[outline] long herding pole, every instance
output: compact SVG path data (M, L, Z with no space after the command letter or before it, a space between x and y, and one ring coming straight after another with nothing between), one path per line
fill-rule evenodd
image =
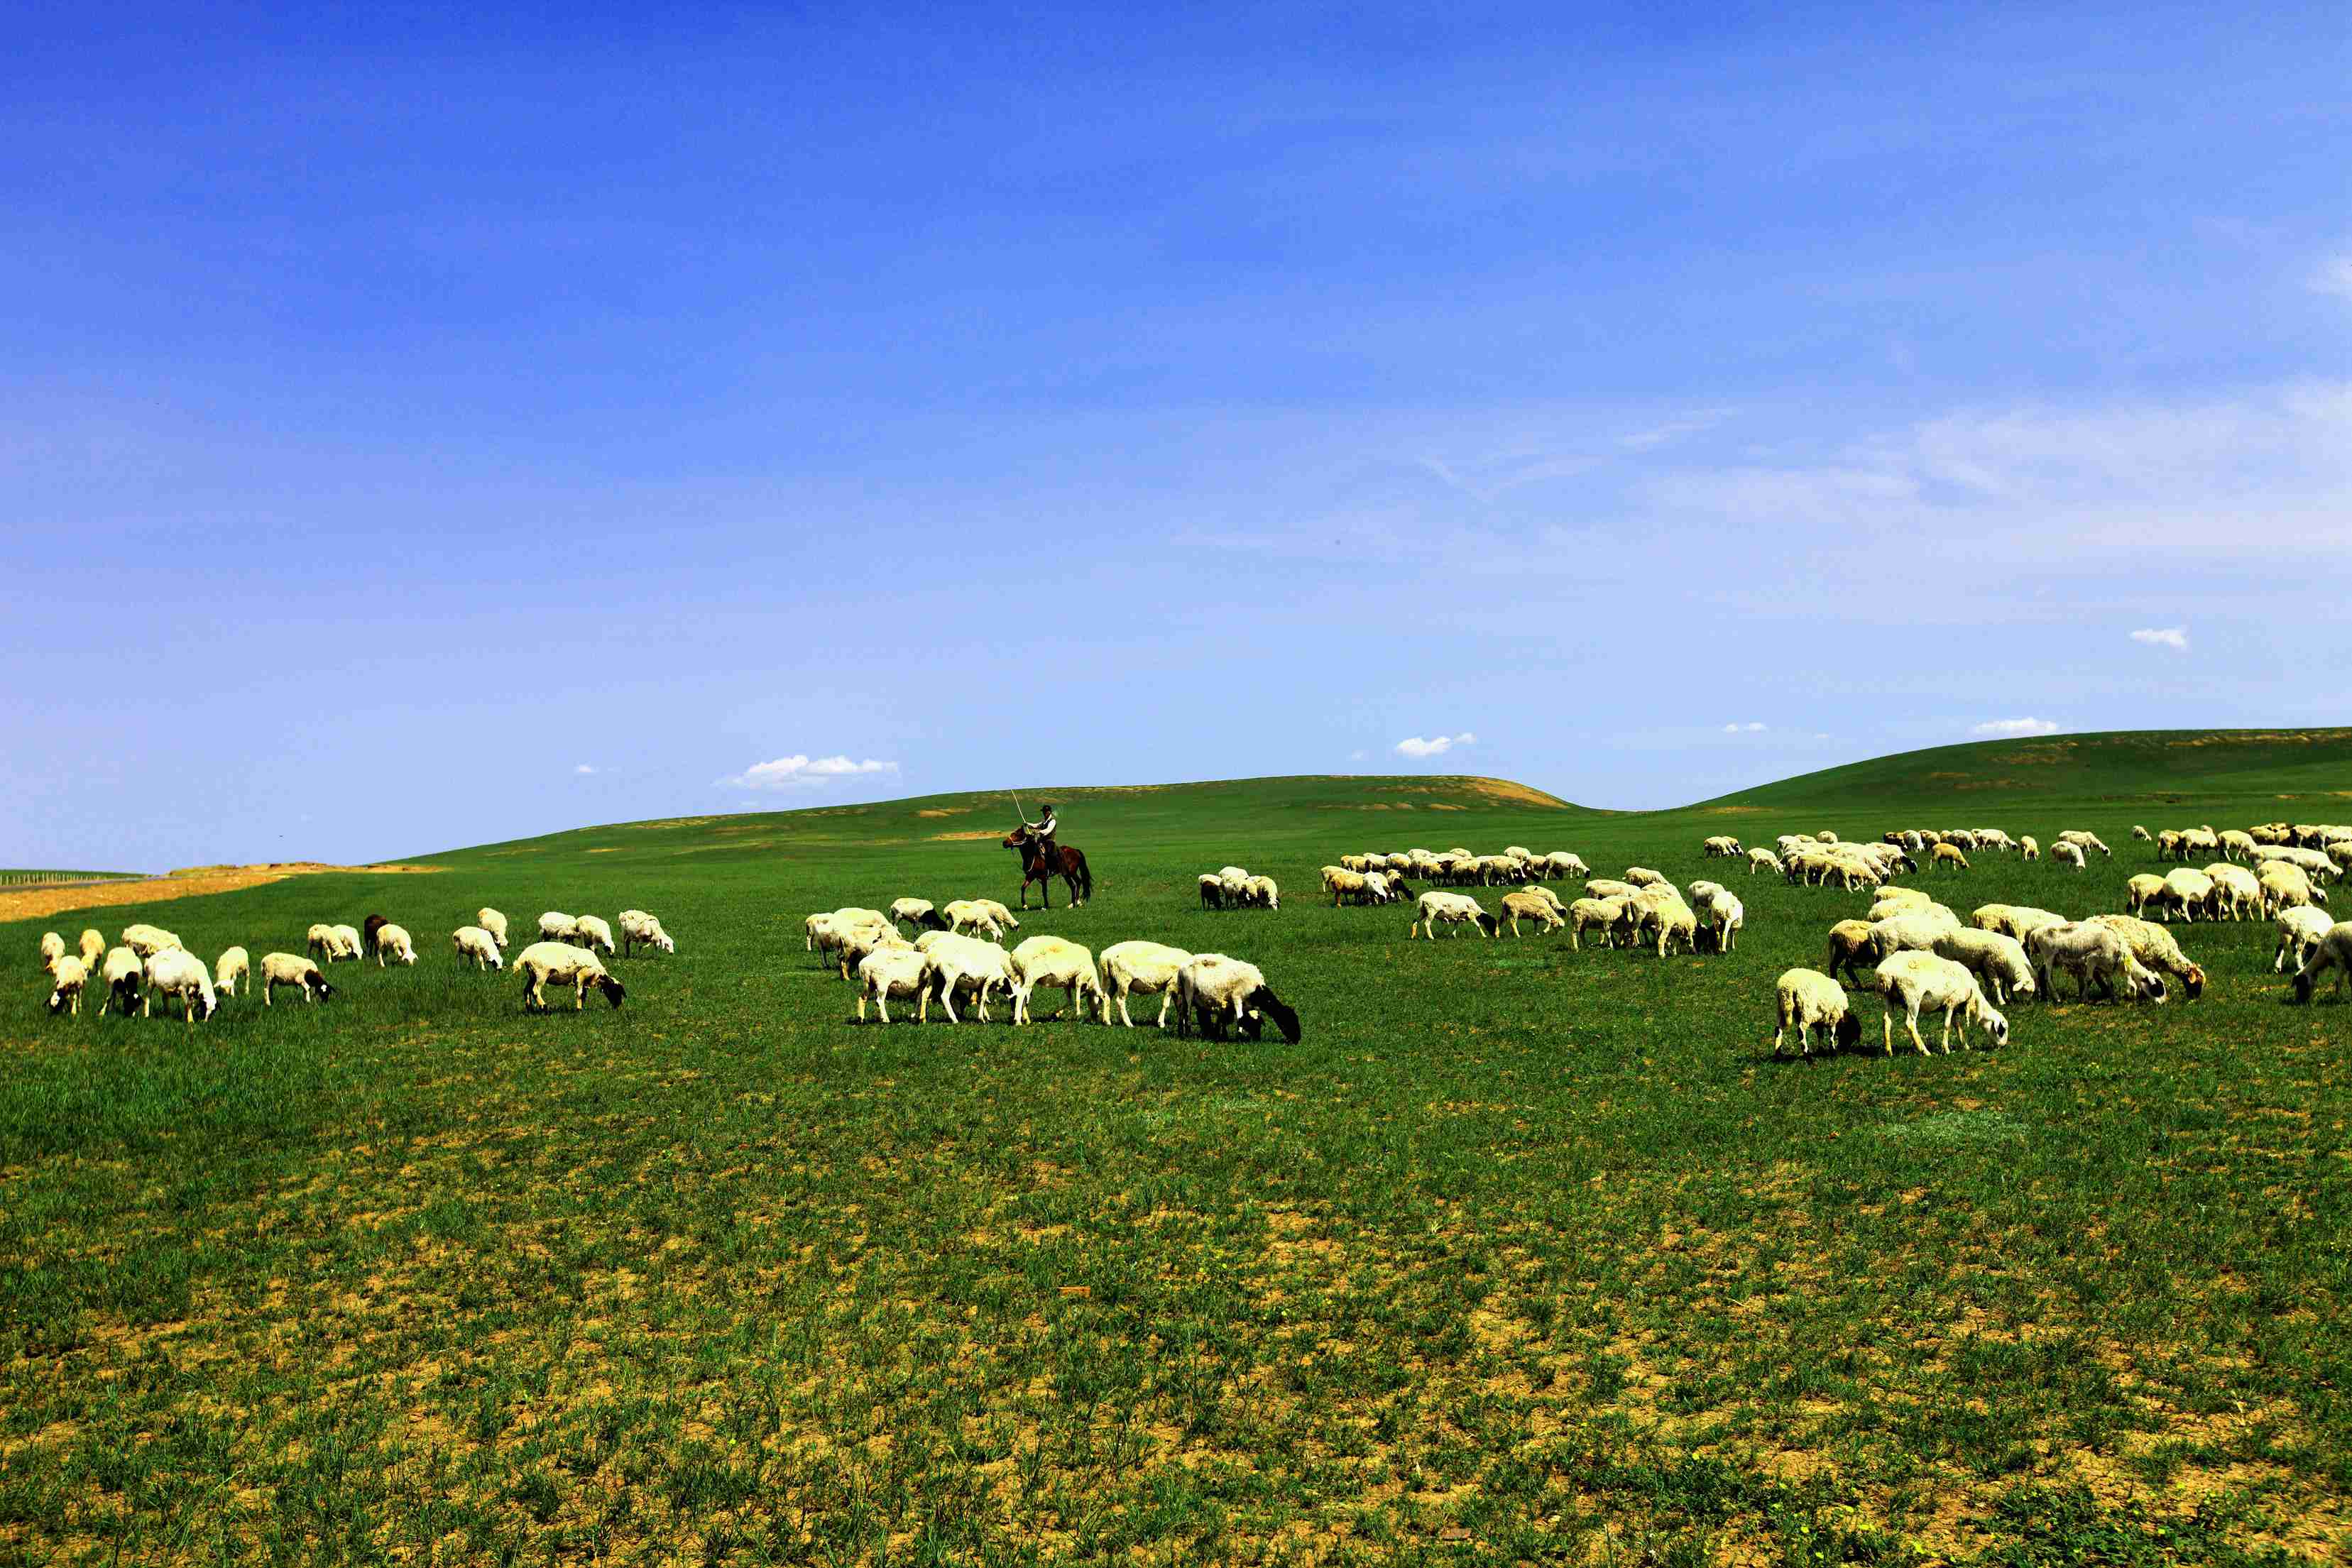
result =
M1017 820L1025 825L1025 809L1020 801L1017 789L1013 792L1016 803Z

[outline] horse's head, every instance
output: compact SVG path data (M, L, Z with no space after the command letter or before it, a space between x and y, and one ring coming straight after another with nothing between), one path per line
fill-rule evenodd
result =
M1031 842L1025 828L1016 828L1002 841L1002 846L1017 851L1024 850Z

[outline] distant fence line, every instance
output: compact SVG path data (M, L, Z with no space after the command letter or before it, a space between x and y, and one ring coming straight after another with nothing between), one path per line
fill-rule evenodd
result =
M126 880L141 880L143 873L106 872L40 870L0 870L0 887L108 882Z

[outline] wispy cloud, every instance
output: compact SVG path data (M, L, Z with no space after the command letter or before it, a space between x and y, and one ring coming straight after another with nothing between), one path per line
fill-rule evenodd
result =
M2324 261L2310 277L2309 286L2313 291L2352 301L2352 252L2344 252L2332 256Z
M2185 653L2189 647L2189 640L2185 626L2163 629L2140 629L2132 631L2129 634L2131 640L2147 645L2167 647Z
M1442 755L1455 747L1474 744L1476 737L1469 731L1451 736L1441 735L1432 737L1410 737L1395 744L1394 750L1404 757L1418 759Z
M1349 760L1355 762L1360 762L1368 759L1369 753L1363 749L1358 749L1350 752Z
M2062 727L2055 722L2033 717L2023 717L1983 722L1971 727L1969 734L1979 738L2011 738L2044 736L2057 733Z
M1769 727L1761 722L1750 721L1744 723L1727 723L1721 727L1724 734L1760 733Z
M584 763L576 766L574 769L575 775L587 776L595 774L598 770L594 766Z
M859 775L893 774L899 770L898 762L871 759L856 761L845 755L814 758L797 754L756 764L739 774L717 780L719 787L764 790L820 787L837 779Z

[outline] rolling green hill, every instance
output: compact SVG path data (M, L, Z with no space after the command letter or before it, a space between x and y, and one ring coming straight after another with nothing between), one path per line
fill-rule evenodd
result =
M1700 803L1692 810L1719 813L1868 802L1889 809L1968 809L1967 815L2056 804L2210 804L2212 812L2232 808L2256 821L2297 814L2283 803L2329 799L2345 802L2337 813L2352 812L2352 728L2122 731L1969 743L1897 754L1810 773Z

